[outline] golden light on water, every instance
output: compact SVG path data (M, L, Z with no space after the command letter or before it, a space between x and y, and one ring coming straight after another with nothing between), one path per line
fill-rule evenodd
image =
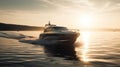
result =
M82 49L81 47L79 48L78 49L80 53L80 56L79 54L77 55L81 58L79 59L82 60L84 62L88 62L89 60L89 56L88 58L87 54L89 50L89 47L90 35L92 33L88 32L81 32L81 36L80 36L83 43Z
M82 33L82 39L84 43L83 46L82 55L82 59L84 62L88 62L89 60L88 56L87 55L88 50L89 46L90 33L91 32L86 32Z

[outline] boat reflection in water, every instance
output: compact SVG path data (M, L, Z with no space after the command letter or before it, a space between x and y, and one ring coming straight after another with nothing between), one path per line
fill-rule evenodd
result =
M48 57L49 56L61 57L65 57L63 58L70 60L74 60L72 59L76 60L77 58L74 46L73 46L70 44L52 44L52 46L47 46L49 45L45 46L44 45L44 50ZM58 45L59 45L59 46L58 47Z

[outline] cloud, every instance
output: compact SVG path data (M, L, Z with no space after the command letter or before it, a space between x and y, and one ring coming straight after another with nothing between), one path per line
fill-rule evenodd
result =
M109 12L114 11L112 12L116 11L116 12L120 10L120 0L0 0L0 10L7 10L5 9L10 10L25 10L32 11L30 10L38 11L49 12L53 11L53 12L57 11L70 12L80 12L78 13L86 11L90 11L93 12L91 11L98 12Z
M120 8L119 3L120 5L120 0L89 0L89 2L93 3L93 7L97 10L96 11L98 10L100 12L111 12L109 13L114 12L118 12L119 14Z
M88 10L89 9L93 9L91 6L93 5L88 1L90 0L44 0L44 2L48 3L55 6L61 10L61 11L70 12L81 12L87 9Z
M47 3L42 0L0 0L0 10L6 10L4 9L11 10L47 10L50 9L48 10L53 9L57 8L53 5Z

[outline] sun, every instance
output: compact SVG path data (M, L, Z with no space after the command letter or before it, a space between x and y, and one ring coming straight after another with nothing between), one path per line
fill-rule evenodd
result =
M80 24L84 27L88 27L92 26L95 19L94 15L90 14L84 14L80 16L79 23L82 23Z

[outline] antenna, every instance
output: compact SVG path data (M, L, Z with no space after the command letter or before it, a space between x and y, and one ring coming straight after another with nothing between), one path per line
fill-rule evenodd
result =
M51 25L49 20L48 26L49 25Z

